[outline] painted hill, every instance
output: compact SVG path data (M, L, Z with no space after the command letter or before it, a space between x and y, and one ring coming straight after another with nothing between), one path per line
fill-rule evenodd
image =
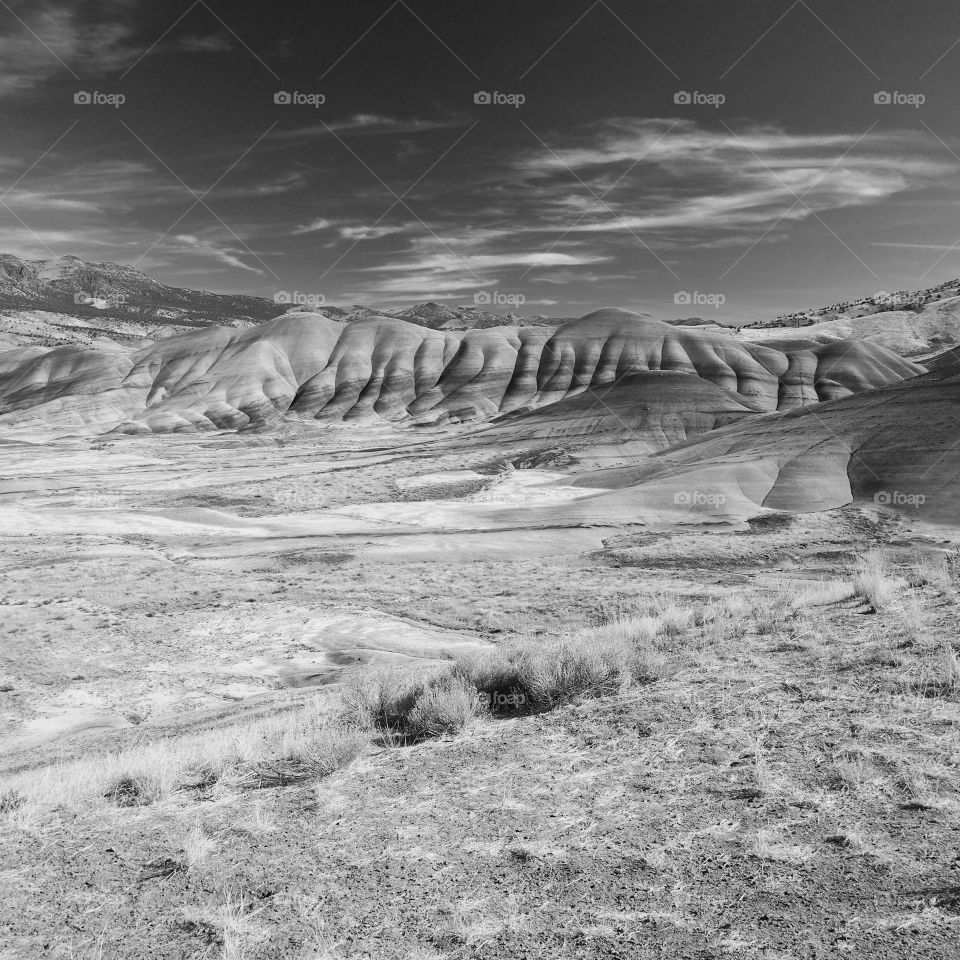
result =
M171 337L135 352L61 348L7 357L0 378L0 428L46 433L165 432L204 430L269 429L286 420L373 420L439 424L489 418L519 410L534 410L646 371L680 373L720 389L716 400L725 411L732 399L752 410L784 410L847 395L916 375L924 369L876 345L851 342L783 353L767 346L731 342L731 337L676 327L621 310L601 310L559 328L506 326L465 331L434 330L392 317L376 317L345 325L320 314L293 313L248 329L213 328Z
M505 448L512 445L537 446L554 443L562 444L565 449L576 449L580 458L598 454L609 455L611 448L618 457L651 453L755 414L763 409L759 402L726 390L695 374L676 371L655 370L628 374L607 385L592 386L580 393L539 408L522 409L498 418L477 439Z
M743 340L775 346L805 340L809 342L826 343L854 338L882 345L904 356L921 358L960 342L960 297L951 297L930 302L920 310L888 310L857 316L841 316L801 327L789 326L774 328L740 328L738 337Z
M935 370L904 381L818 405L765 416L730 426L632 465L583 474L574 483L588 488L607 487L612 492L583 502L588 515L672 520L743 519L768 511L813 512L859 502L906 512L922 520L955 524L960 502L960 363L955 354L943 357Z

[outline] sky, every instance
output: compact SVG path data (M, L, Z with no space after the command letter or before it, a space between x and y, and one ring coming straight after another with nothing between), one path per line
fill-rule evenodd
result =
M667 319L693 315L739 324L887 290L923 288L960 275L960 6L951 0L739 0L729 4L690 0L354 0L344 3L177 0L0 0L0 251L36 260L64 255L129 264L171 285L266 296L296 302L403 307L426 300L566 318L613 305Z

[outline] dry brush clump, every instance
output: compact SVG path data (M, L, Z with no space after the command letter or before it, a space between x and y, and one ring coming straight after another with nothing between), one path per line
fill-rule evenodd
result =
M273 747L238 763L232 777L233 784L247 788L258 789L286 786L323 779L352 762L363 750L367 743L367 736L359 729L326 723L316 729L294 727Z
M342 719L359 729L376 730L388 742L414 742L462 730L478 712L477 692L457 670L445 667L423 677L410 672L381 670L360 672L346 679L342 693Z
M922 667L919 678L906 682L906 688L926 698L942 698L953 699L960 698L960 659L950 640L944 640L937 654Z
M897 594L898 581L890 575L886 557L878 550L871 550L860 557L857 570L853 579L854 594L869 603L876 612L881 612L890 607Z
M600 697L615 694L633 685L650 682L663 675L666 660L653 644L659 626L648 617L638 617L583 631L569 638L551 642L515 641L478 656L459 659L458 666L491 710L498 713L516 711L543 712L581 696Z

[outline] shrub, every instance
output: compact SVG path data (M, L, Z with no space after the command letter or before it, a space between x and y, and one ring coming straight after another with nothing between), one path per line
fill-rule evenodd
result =
M407 735L417 740L455 733L465 728L478 711L477 688L456 674L445 674L428 684L415 702L407 717Z
M895 594L895 581L888 576L886 560L880 551L872 550L860 558L858 570L854 577L853 584L856 595L865 599L877 613L889 606Z
M477 691L455 667L448 667L423 677L397 671L378 671L356 674L345 682L342 697L344 720L360 728L377 730L391 740L416 741L462 730L477 713Z
M537 712L551 709L580 696L597 697L614 694L636 683L649 682L661 675L664 661L649 639L651 628L641 617L582 632L569 639L544 643L525 641L502 647L479 658L461 659L458 666L494 712L524 710Z
M314 730L294 730L273 749L266 751L259 757L242 764L237 774L238 785L256 789L285 786L323 779L352 762L366 746L367 738L359 729L331 725Z
M161 784L153 776L124 773L111 783L104 795L109 800L120 806L131 807L148 805L161 797L163 792Z

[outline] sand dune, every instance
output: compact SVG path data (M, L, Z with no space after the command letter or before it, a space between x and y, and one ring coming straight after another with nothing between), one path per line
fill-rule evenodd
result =
M45 435L122 433L159 433L272 428L285 420L369 420L442 424L489 418L519 410L534 410L651 370L686 375L697 399L683 401L703 426L733 410L782 410L840 397L912 376L924 370L878 345L853 342L782 351L691 328L680 328L621 310L601 310L552 331L549 327L497 327L464 331L434 330L394 318L376 317L346 325L319 314L292 313L250 329L213 328L172 337L134 352L69 348L0 354L0 429ZM687 437L679 419L650 429L662 432L661 445Z

